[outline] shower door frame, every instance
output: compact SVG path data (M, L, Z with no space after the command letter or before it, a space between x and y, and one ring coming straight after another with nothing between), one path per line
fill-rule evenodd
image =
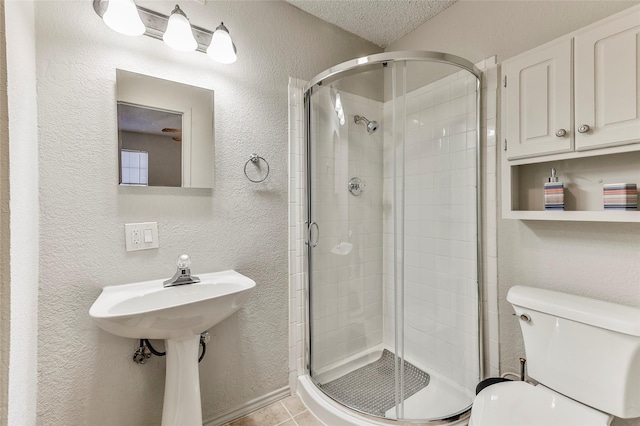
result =
M400 422L419 422L423 424L447 424L447 419L430 420L412 419L395 419L383 418L360 412L332 398L322 391L311 374L311 306L310 293L312 282L312 246L311 242L313 221L312 214L312 172L313 167L311 153L311 96L320 87L341 78L366 71L370 67L385 65L389 62L431 62L454 66L467 71L476 77L476 225L477 275L478 345L479 379L484 378L484 364L483 297L483 288L482 211L482 186L480 122L481 110L481 71L471 62L458 56L440 52L420 51L398 51L370 55L341 63L317 75L303 88L304 108L304 137L306 185L305 192L306 212L305 231L306 259L304 273L303 312L305 324L304 333L304 368L312 383L325 395L335 401L342 407L378 421L395 423ZM457 413L452 413L451 420L455 420L470 409ZM394 242L397 237L394 232ZM401 359L404 361L404 353Z

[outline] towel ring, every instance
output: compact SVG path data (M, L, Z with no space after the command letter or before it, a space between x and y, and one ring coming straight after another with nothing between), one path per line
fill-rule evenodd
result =
M248 180L249 180L254 183L259 183L265 181L268 176L270 171L270 167L268 162L262 157L255 153L253 153L249 158L245 164L244 169L244 173ZM263 178L259 180L255 180L250 178L247 173L247 166L248 166L250 162L254 164L259 165L258 164L261 159L267 166L266 174Z

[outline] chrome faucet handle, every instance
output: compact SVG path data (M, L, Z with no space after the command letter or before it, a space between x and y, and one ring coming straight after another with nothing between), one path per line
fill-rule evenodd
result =
M177 265L178 269L188 269L191 264L191 260L190 256L186 254L183 254L178 257Z
M183 254L179 256L177 263L177 269L173 277L163 282L164 287L169 287L196 283L201 282L199 278L191 275L190 267L191 261L190 256L186 254Z

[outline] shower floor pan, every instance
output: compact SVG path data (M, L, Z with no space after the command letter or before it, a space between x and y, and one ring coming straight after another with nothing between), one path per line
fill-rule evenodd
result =
M396 406L395 381L395 356L391 351L384 349L379 359L320 386L328 396L358 411L377 416L384 417L386 412ZM409 398L427 386L430 381L430 375L404 360L404 397Z
M343 362L334 364L320 370L316 376L316 386L322 389L325 394L343 405L363 413L390 419L396 419L395 394L395 385L393 361L393 352L385 345L381 345L353 356ZM422 387L410 395L405 389L404 414L404 419L415 419L432 420L449 418L452 414L464 412L470 407L474 397L473 393L462 388L448 379L418 364L410 364L417 370L429 376L428 385ZM391 359L391 365L392 383L382 390L378 380L373 378L365 382L361 387L345 386L342 391L350 389L350 396L355 396L359 393L372 387L372 392L391 394L391 404L385 412L380 413L378 408L374 407L377 412L367 411L351 403L351 398L346 398L342 394L332 393L326 386L338 387L341 380L353 373L364 376L361 370L376 363L382 359L387 351ZM424 369L431 372L425 373Z

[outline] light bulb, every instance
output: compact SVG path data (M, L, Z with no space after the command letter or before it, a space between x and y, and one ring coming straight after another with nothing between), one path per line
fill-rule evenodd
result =
M146 31L146 29L140 18L137 8L133 0L109 0L108 3L107 9L103 16L103 20L111 29L122 34L134 36L141 35Z
M213 34L211 42L207 50L207 54L214 60L219 63L228 64L235 62L237 59L236 48L233 43L227 28L226 28L222 22L216 29Z
M190 23L183 11L176 5L169 18L166 31L163 35L163 39L165 43L174 49L187 52L190 51L195 51L197 47L197 43L193 35Z

